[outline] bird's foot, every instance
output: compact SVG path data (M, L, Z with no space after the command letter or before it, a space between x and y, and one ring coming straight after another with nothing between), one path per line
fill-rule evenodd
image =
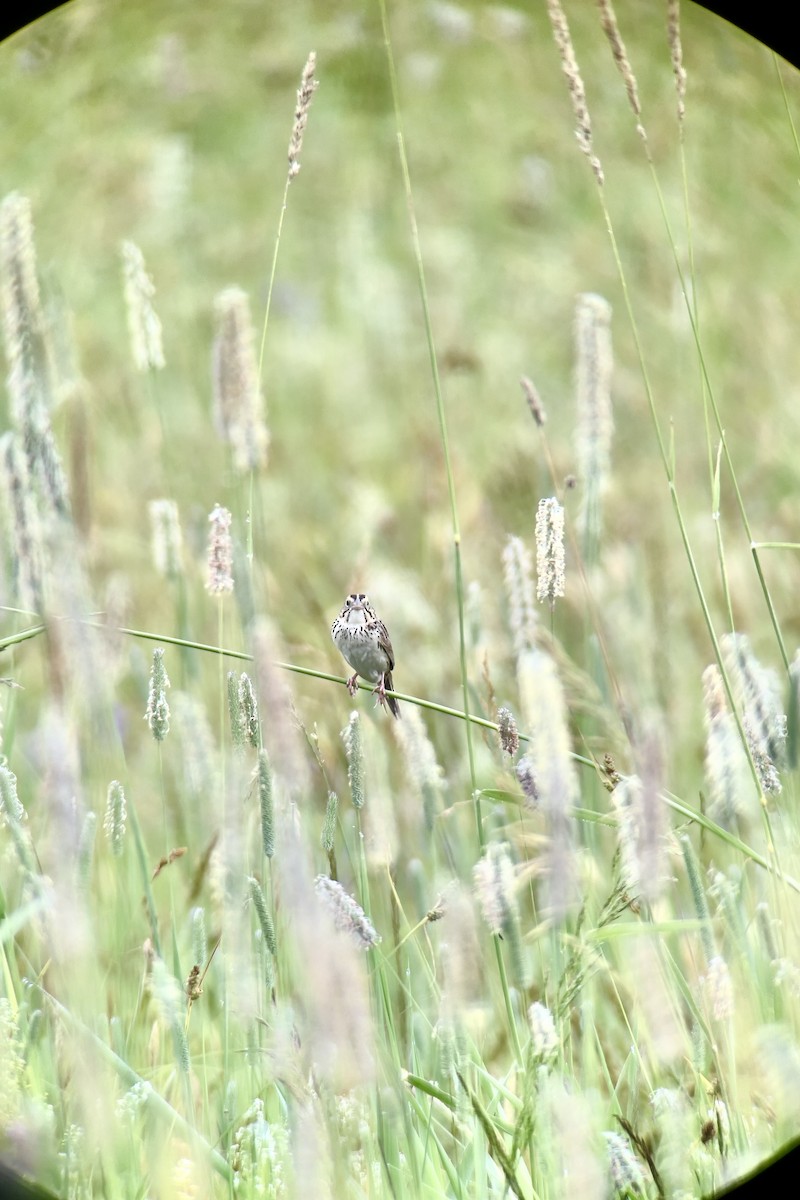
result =
M372 694L377 696L377 703L382 706L386 706L387 704L385 686L385 677L382 673L376 685L372 690Z
M346 684L348 691L351 696L355 696L358 689L358 674L357 672L347 679Z

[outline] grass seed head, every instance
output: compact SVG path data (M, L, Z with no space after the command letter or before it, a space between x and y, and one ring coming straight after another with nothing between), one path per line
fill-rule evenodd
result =
M360 949L369 950L378 943L381 939L371 922L361 907L345 890L342 885L326 876L320 874L315 881L315 890L320 900L332 918L336 929L349 935L354 944Z
M212 353L212 368L215 423L220 436L231 445L234 467L240 474L261 469L266 465L269 442L269 436L264 416L264 400L259 381L253 328L248 297L240 288L231 287L218 294L215 305L216 330Z
M528 1022L531 1030L533 1053L536 1061L543 1064L549 1062L556 1056L560 1044L552 1013L545 1005L539 1002L535 1002L528 1008Z
M217 504L209 515L210 531L208 547L208 564L206 588L213 595L223 595L233 591L234 586L233 571L233 544L230 529L232 521L232 514L228 509Z
M153 563L158 574L172 580L178 579L183 573L182 550L182 537L177 503L170 499L156 499L149 502L148 509L151 523Z
M509 536L502 555L504 577L509 613L509 621L516 658L535 646L538 618L534 601L533 566L531 553L519 537Z
M687 76L683 63L682 44L680 30L680 0L667 0L667 36L676 88L677 100L677 113L679 122L682 126L685 115L685 103Z
M598 0L602 28L611 48L614 59L624 83L630 106L636 119L637 132L643 141L647 141L646 132L642 123L642 113L637 83L619 28L611 0Z
M288 151L289 171L290 180L296 176L300 170L299 158L301 151L310 108L314 93L319 85L314 77L316 65L316 53L311 51L302 72L300 87L297 92L297 100L291 137Z
M520 382L523 392L532 416L537 426L541 428L546 424L547 416L538 392L533 382L526 376L522 376Z
M348 723L341 732L341 737L344 744L348 767L348 778L353 806L358 810L363 808L365 800L365 766L362 742L360 717L357 711L352 711Z
M519 737L516 720L510 708L503 706L498 710L497 715L498 734L502 750L510 756L515 755L519 748Z
M562 68L568 87L576 124L575 135L581 150L588 159L598 184L602 189L604 182L603 168L593 149L592 129L583 80L578 65L566 16L559 0L547 0L548 11L556 44L561 60Z
M41 524L29 478L27 461L15 433L8 432L0 438L0 479L7 507L12 578L14 582L14 592L20 607L41 613L43 606L43 576L45 553Z
M734 990L729 968L724 958L719 955L715 955L709 960L707 973L703 980L704 987L708 1003L714 1020L719 1021L725 1021L732 1018L734 1010Z
M127 818L125 796L122 784L116 780L109 783L103 827L114 857L121 857L123 853Z
M582 502L577 523L584 535L592 532L597 538L601 525L601 504L607 490L610 476L610 455L613 430L613 417L611 399L611 383L613 364L611 333L611 307L603 297L590 293L580 295L577 300L575 318L576 457L582 493Z
M614 1194L619 1197L646 1196L645 1178L640 1164L627 1138L615 1132L604 1132L609 1168Z
M126 304L131 351L135 366L141 372L164 369L165 364L162 342L162 325L153 305L155 287L146 269L144 257L139 247L131 241L123 241L121 249L123 268L124 292Z
M170 709L166 696L166 691L171 685L164 664L164 652L163 648L157 648L153 653L147 706L145 714L145 718L156 741L163 741L169 732L170 716Z
M565 596L565 588L564 509L555 497L539 500L536 519L535 533L537 560L537 599L541 602L547 601L554 607L556 598Z

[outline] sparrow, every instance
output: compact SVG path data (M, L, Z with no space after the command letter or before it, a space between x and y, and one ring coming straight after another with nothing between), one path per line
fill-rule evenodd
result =
M377 695L379 703L387 705L396 719L400 717L399 707L396 698L386 695L386 689L393 690L392 673L394 665L394 656L391 641L385 625L378 617L365 593L353 593L346 598L343 608L331 625L332 640L349 665L354 668L354 673L347 681L348 692L355 695L359 675L374 685L373 694Z

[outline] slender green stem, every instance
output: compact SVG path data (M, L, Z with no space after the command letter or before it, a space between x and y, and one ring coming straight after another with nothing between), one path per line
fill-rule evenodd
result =
M469 686L466 659L463 572L461 554L461 539L445 409L433 332L420 240L404 138L401 125L399 93L386 9L385 0L380 0L382 25L395 120L398 151L405 195L429 356L439 429L447 481L453 540L456 595L459 629L459 651L464 713L469 714ZM477 786L471 724L467 719L466 736L470 775L479 843L482 849L485 843L479 792Z
M42 986L38 983L36 986L43 997L67 1023L88 1040L103 1058L112 1065L128 1088L138 1085L146 1088L147 1102L152 1109L168 1122L169 1127L181 1130L191 1143L207 1157L216 1171L228 1182L233 1178L231 1168L222 1156L208 1144L191 1124L148 1083L101 1039Z
M758 554L758 545L754 540L731 456L702 346L696 298L696 284L688 192L688 177L682 124L679 145L683 180L685 217L689 240L689 267L692 284L691 292L687 287L656 168L648 149L647 159L685 304L696 348L705 398L710 404L743 526L750 545L755 567L773 628L787 672L789 662L774 606L763 573ZM632 325L632 314L619 256L604 198L601 191L601 200L619 272ZM638 334L634 328L634 336L643 371L644 367L639 345ZM710 455L710 434L706 420L707 435ZM646 386L650 400L649 385L645 379Z
M287 174L273 251L262 330L259 354L257 379L261 382L265 347L266 336L276 275L278 255L283 226L287 207L289 189L291 177Z
M37 625L29 627L15 634L9 635L0 640L0 651L12 646L33 638L44 632L46 628L44 624L37 624Z
M726 692L758 794L762 795L761 783L753 756L735 700L692 548L678 495L673 457L667 450L662 433L653 390L619 248L602 186L598 185L599 198L620 282L653 425L685 554ZM695 343L709 391L726 460L739 503L741 516L752 548L754 544L725 439L720 416L713 396L692 308L687 305L689 316L695 336ZM763 577L757 552L753 549L753 557L772 622L787 669L788 661L770 595ZM761 809L768 845L777 862L777 851L766 806L762 802ZM658 193L674 252L676 265L681 283L685 290L685 284L663 204L659 187Z

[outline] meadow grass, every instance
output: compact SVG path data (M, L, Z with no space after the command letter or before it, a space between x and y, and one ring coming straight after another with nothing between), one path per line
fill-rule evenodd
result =
M8 378L0 453L4 520L0 792L0 1156L63 1196L680 1197L711 1195L796 1137L800 1094L798 711L793 275L796 78L774 58L697 9L673 4L405 5L379 0L363 9L308 3L292 13L239 3L215 26L203 5L68 7L3 48L6 84L0 286ZM349 590L367 590L393 636L401 720L374 706L366 683L350 701L328 627Z

